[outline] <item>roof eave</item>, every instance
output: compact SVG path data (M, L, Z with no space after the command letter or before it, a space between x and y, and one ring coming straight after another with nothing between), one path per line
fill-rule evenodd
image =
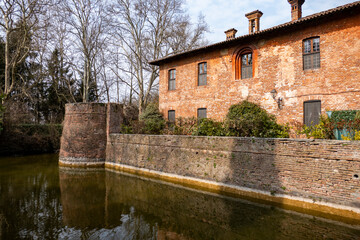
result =
M233 39L220 42L202 47L188 51L176 54L149 62L149 64L154 65L160 66L162 63L172 61L179 58L182 58L190 54L195 54L202 51L207 50L215 49L221 47L226 47L231 46L237 44L242 41L247 41L268 35L269 34L274 34L280 31L283 31L295 27L308 24L312 22L334 14L340 13L346 10L350 10L360 8L360 1L355 2L341 6L325 11L321 12L302 18L298 20L289 22L272 27L258 32L237 37Z

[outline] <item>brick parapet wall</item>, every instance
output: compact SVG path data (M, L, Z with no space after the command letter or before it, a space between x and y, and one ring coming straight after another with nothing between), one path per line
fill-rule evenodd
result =
M120 164L172 174L200 179L262 191L307 199L311 199L315 202L337 204L354 208L360 210L360 179L355 177L360 175L360 143L351 141L309 140L279 139L241 138L219 137L164 136L111 134L108 139L106 161L110 163Z

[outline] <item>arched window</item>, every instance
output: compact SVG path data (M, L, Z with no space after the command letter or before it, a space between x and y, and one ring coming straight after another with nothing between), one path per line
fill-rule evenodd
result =
M241 50L240 50L237 55L236 58L236 67L235 71L236 75L236 79L245 79L252 78L253 76L253 52L251 48L245 48Z

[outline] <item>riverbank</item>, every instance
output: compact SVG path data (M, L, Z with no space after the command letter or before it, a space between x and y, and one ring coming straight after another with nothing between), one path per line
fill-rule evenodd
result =
M0 137L0 156L16 156L37 154L50 153L55 153L59 151L60 147L60 140L62 128L61 124L51 125L47 125L23 124L21 125L16 125L8 126L1 132Z

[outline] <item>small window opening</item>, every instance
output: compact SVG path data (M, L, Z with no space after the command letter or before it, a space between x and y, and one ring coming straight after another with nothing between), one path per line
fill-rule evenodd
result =
M207 109L205 108L199 108L197 111L197 118L200 119L207 118Z

